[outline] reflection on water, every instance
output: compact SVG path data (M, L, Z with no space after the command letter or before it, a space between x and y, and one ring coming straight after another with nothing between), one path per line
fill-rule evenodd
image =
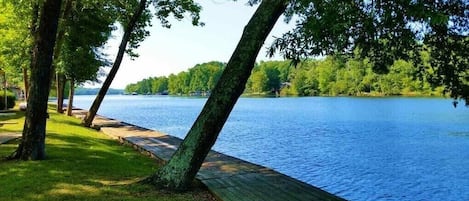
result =
M469 137L469 131L467 132L449 132L449 135L458 136L465 137Z
M243 98L238 101L214 148L219 151L256 163L267 166L350 200L469 200L469 126L469 110L463 107L453 108L451 100L418 98ZM107 96L99 112L100 114L164 132L180 137L185 135L200 111L206 99L153 96ZM87 109L94 97L79 95L76 99L76 106Z

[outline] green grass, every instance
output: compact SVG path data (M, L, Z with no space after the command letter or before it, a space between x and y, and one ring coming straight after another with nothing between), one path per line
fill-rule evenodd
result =
M43 161L0 161L0 200L105 200L166 200L170 201L183 200L208 200L212 199L207 191L199 188L187 193L173 193L157 189L153 186L137 184L136 181L155 172L158 167L157 162L135 151L131 148L123 145L94 130L82 127L77 119L51 112L47 123L46 146L47 159ZM0 121L11 121L18 122L18 124L10 124L0 127L0 135L4 132L21 132L24 120L23 112L17 112L16 116L0 116ZM0 145L0 158L6 157L16 149L18 141Z

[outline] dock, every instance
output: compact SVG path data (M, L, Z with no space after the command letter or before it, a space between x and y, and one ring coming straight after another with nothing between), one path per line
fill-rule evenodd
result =
M295 200L302 201L335 201L344 199L306 183L295 179L264 166L255 164L211 150L203 164L196 177L200 182L204 184L213 195L218 199L224 201L291 201ZM167 134L101 116L97 116L93 122L92 127L99 130L105 134L157 159L163 163L168 161L179 145L182 141L181 139ZM73 110L74 117L82 118L87 111L83 110Z

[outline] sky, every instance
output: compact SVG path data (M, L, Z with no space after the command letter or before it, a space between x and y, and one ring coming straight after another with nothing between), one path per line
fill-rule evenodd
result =
M173 26L169 29L162 27L157 20L153 20L153 26L148 28L151 34L141 45L136 51L140 56L134 60L130 60L128 56L125 56L117 74L111 86L113 88L123 89L127 84L134 83L148 77L161 76L166 76L184 71L200 63L215 61L227 62L235 48L241 36L244 27L247 23L257 7L251 7L246 4L247 0L239 0L235 2L231 0L199 0L197 1L203 8L201 15L201 20L206 25L202 27L196 27L192 26L190 18L181 21L171 20ZM271 58L266 57L266 47L273 41L274 37L279 37L285 32L291 29L292 25L286 24L283 19L279 19L258 56L257 60L276 60L283 59L278 55ZM105 52L109 55L109 59L113 61L117 52L119 43L122 35L122 30L118 29L113 35L113 38L107 43ZM99 87L99 84L90 85L86 83L85 87Z

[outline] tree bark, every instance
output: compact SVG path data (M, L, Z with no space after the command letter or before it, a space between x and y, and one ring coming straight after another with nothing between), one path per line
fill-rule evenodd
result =
M23 67L22 72L23 70L23 75L24 91L24 100L27 101L29 89L29 84L28 69L25 67Z
M72 116L73 103L74 95L75 84L75 80L73 79L74 78L70 79L70 85L69 96L67 108L67 114L68 116Z
M61 73L57 72L55 77L56 79L56 86L57 100L56 111L59 113L63 113L64 94L65 88L65 84L66 80L64 75Z
M40 160L45 159L46 155L45 150L45 138L46 120L48 116L47 111L47 104L51 81L53 49L54 49L61 5L61 0L46 0L43 5L38 29L38 33L33 51L34 56L32 61L30 89L23 132L22 137L22 141L17 149L11 158L26 160Z
M289 1L285 0L264 0L259 6L250 21L244 29L243 34L219 81L218 82L200 114L182 143L167 164L153 175L142 181L148 183L178 191L184 191L189 187L207 155L217 138L233 107L244 90L247 81L254 66L256 58L267 36L280 16L285 10Z
M120 44L117 56L111 69L95 99L88 112L83 120L82 124L87 127L90 127L94 118L95 117L100 106L112 82L116 75L122 61L126 48L127 44L130 39L132 33L139 19L143 12L146 8L146 4L147 0L141 0L138 6L126 27L125 31Z

